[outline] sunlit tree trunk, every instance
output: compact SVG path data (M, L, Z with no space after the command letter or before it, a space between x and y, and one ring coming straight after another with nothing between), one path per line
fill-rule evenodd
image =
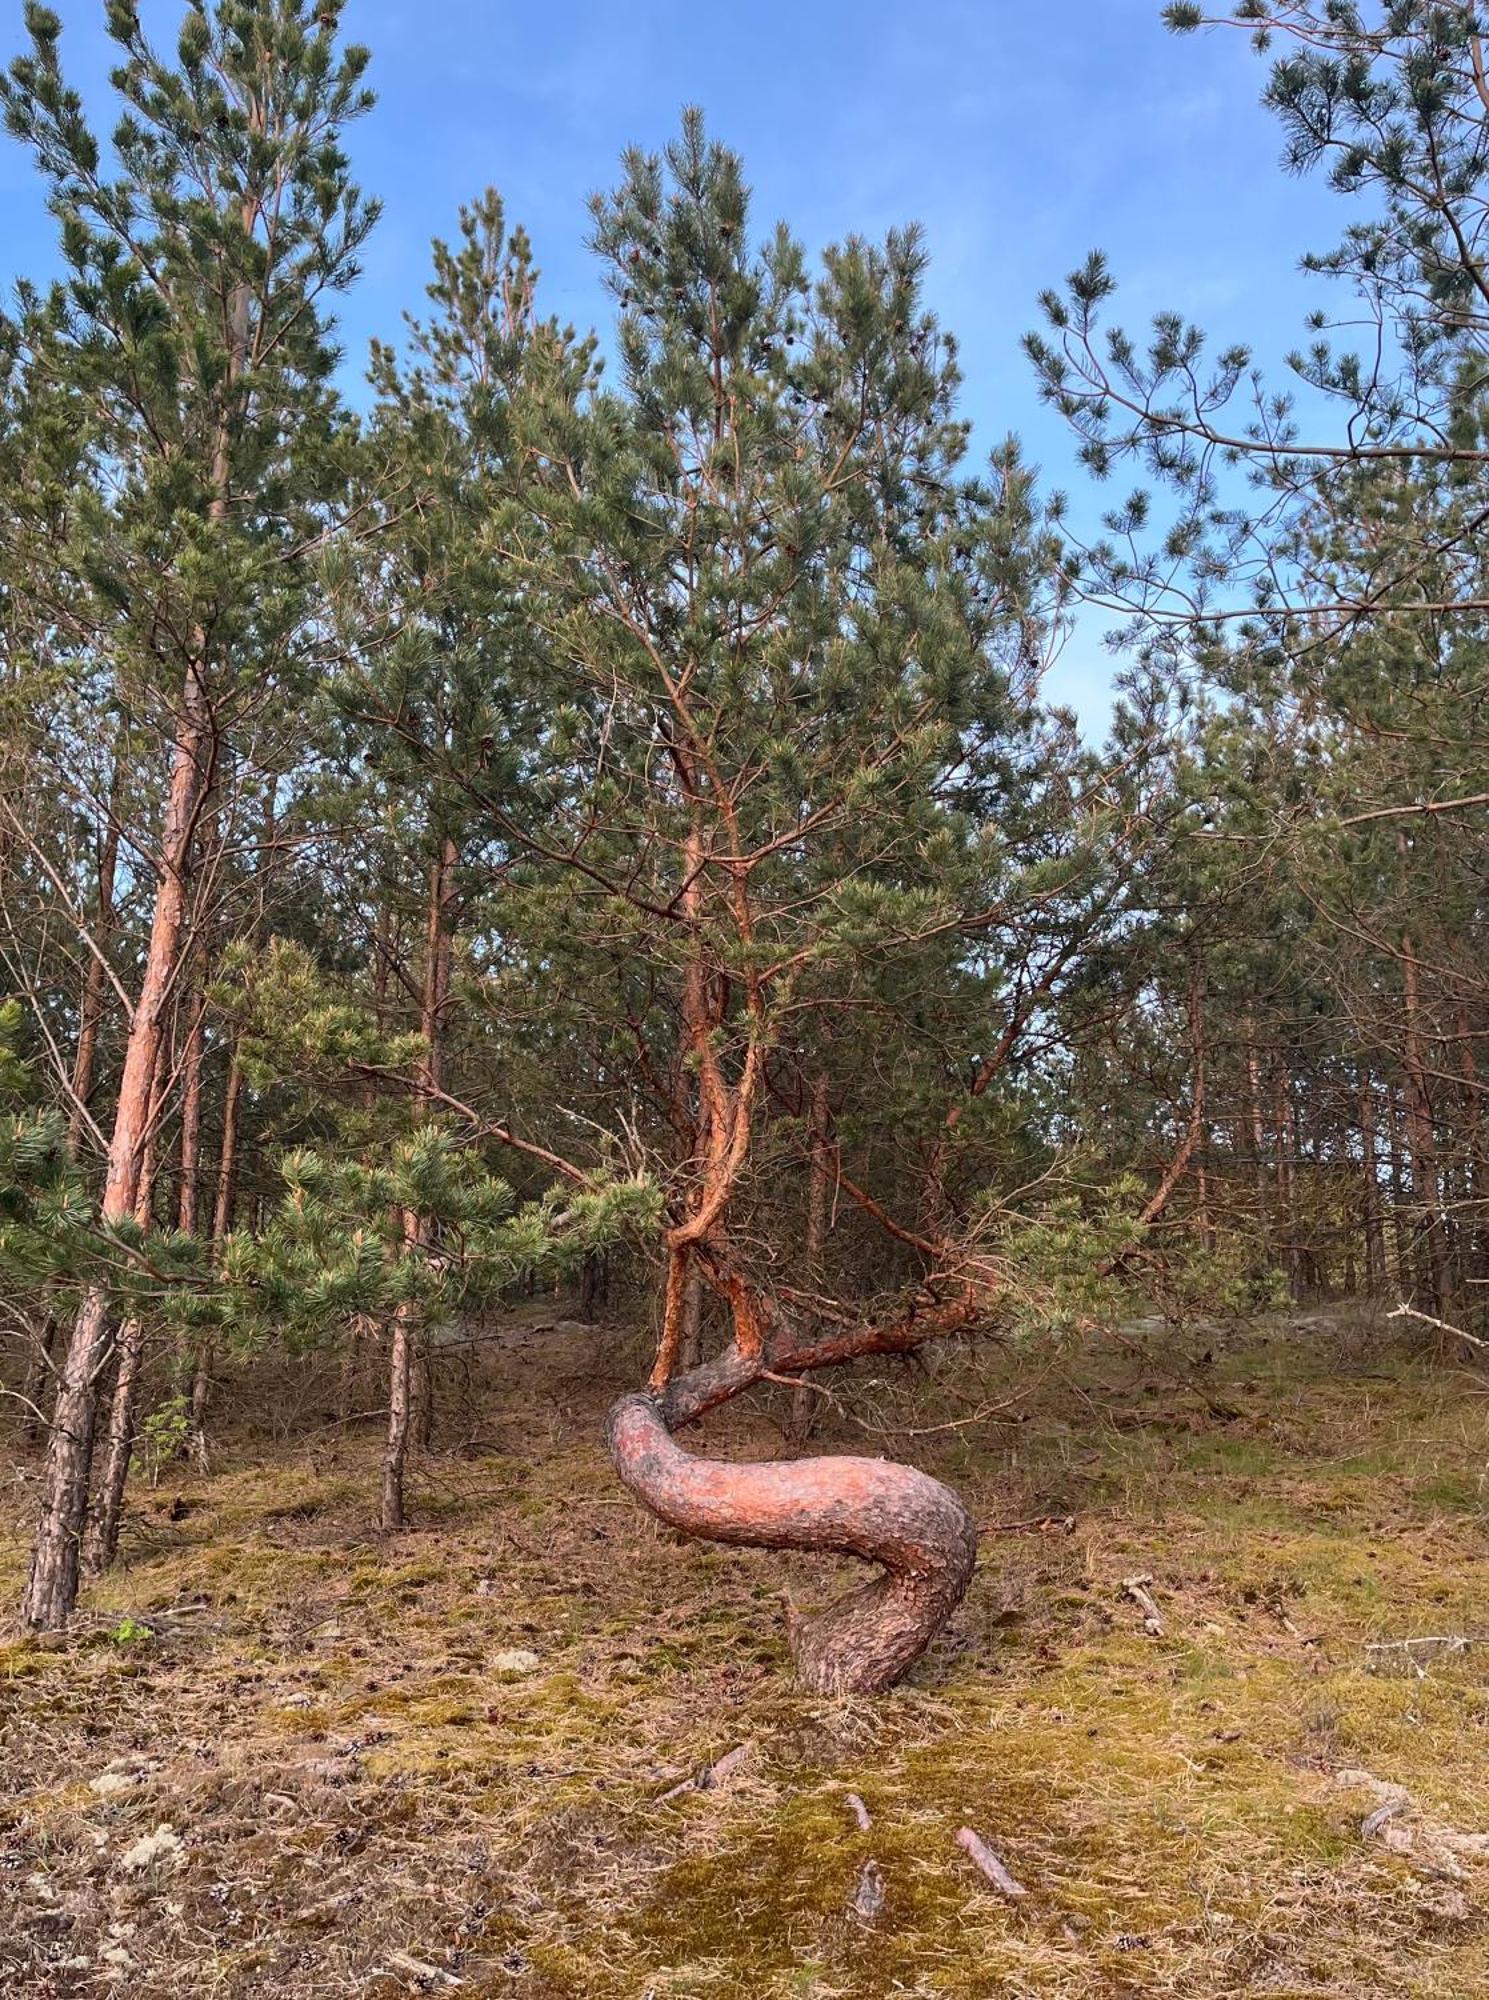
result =
M200 663L194 659L186 675L163 820L158 882L144 970L129 1030L100 1206L100 1221L106 1226L123 1221L135 1208L152 1111L152 1090L180 957L187 910L188 863L200 805L211 778L214 734ZM86 1512L97 1396L109 1349L109 1295L101 1281L86 1288L71 1334L53 1416L36 1538L22 1608L24 1622L39 1630L64 1625L76 1603L81 1539Z
M813 1617L789 1619L789 1638L799 1680L813 1692L873 1693L893 1684L912 1666L963 1598L975 1565L976 1530L963 1504L949 1488L910 1467L879 1459L828 1456L764 1464L701 1461L682 1450L671 1434L680 1393L685 1414L689 1385L685 1377L675 1387L672 1406L651 1394L624 1397L611 1412L607 1438L621 1482L658 1518L687 1534L736 1545L845 1554L881 1566L881 1575Z
M116 1556L131 1454L133 1450L144 1359L144 1327L138 1317L130 1317L120 1329L116 1342L117 1367L105 1435L103 1461L84 1544L84 1569L96 1575L110 1567ZM140 1228L149 1228L153 1220L154 1190L160 1149L160 1125L166 1076L166 1048L164 1042L153 1091L151 1128L146 1142L134 1217Z

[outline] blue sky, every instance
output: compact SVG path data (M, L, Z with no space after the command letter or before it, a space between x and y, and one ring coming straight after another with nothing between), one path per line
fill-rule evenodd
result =
M748 8L676 1L349 0L347 32L371 45L378 106L349 141L360 177L386 204L361 285L342 310L349 376L358 377L370 334L396 335L400 310L420 304L432 235L450 233L458 203L492 183L533 236L549 309L586 327L609 317L585 241L587 195L612 182L623 145L662 145L686 102L702 104L714 133L743 154L762 228L783 216L809 247L913 219L925 225L931 254L931 303L960 337L975 450L1016 429L1049 483L1080 490L1067 432L1037 401L1018 337L1036 320L1036 294L1100 245L1121 280L1120 311L1130 324L1172 305L1277 365L1328 290L1297 272L1301 253L1333 242L1344 212L1319 184L1282 175L1279 130L1257 102L1264 71L1242 35L1217 31L1175 39L1162 28L1155 0L756 0ZM1 280L51 268L51 233L29 163L15 146L0 141ZM1050 690L1099 727L1112 671L1095 622L1086 622L1054 672ZM50 0L65 22L64 62L90 96L107 73L102 0ZM171 0L144 0L144 21L168 43L181 10ZM0 0L0 50L21 47L21 0Z

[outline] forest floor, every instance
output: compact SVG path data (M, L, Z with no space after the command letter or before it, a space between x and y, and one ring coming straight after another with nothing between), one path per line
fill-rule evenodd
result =
M938 1383L895 1369L877 1398L845 1381L820 1445L905 1455L958 1485L984 1527L979 1573L953 1629L901 1690L876 1700L826 1700L794 1690L785 1659L782 1590L810 1602L839 1581L816 1562L704 1547L653 1526L615 1486L596 1440L607 1395L635 1375L622 1334L527 1319L445 1403L446 1450L420 1461L407 1535L375 1534L376 1422L271 1440L229 1432L210 1478L173 1463L136 1492L122 1565L91 1593L67 1642L0 1647L0 1994L42 1996L392 1996L418 1992L640 2000L1116 1995L1489 1996L1489 1733L1489 1650L1390 1644L1440 1634L1489 1642L1488 1385L1468 1373L1405 1364L1355 1323L1323 1315L1182 1342L1154 1330L1066 1370L958 1360ZM15 1601L38 1459L12 1451L0 1539L0 1590ZM732 1408L694 1440L718 1454L780 1453L770 1411ZM973 1424L866 1439L849 1415L887 1398L907 1431L1017 1399ZM969 1825L996 1851L1027 1895L998 1894L955 1843ZM1159 1633L1124 1586L1139 1576L1158 1607ZM326 1390L307 1374L298 1415ZM717 1782L678 1790L726 1757Z

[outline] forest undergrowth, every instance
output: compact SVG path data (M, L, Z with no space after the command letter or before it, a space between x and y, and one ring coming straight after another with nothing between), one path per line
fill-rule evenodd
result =
M289 1439L226 1431L209 1475L173 1462L136 1488L120 1566L95 1585L67 1639L21 1638L0 1652L0 1987L15 2000L89 1994L614 1996L1139 1995L1456 1996L1489 1990L1482 1834L1489 1833L1489 1712L1479 1640L1489 1638L1482 1396L1477 1376L1411 1365L1364 1314L1291 1315L1227 1336L1142 1327L1062 1368L950 1356L933 1383L907 1367L864 1400L886 1432L865 1442L854 1381L836 1382L819 1446L912 1457L966 1494L983 1532L977 1577L958 1618L905 1686L880 1700L822 1699L791 1685L780 1590L807 1605L833 1589L823 1565L684 1541L609 1488L597 1425L626 1364L624 1333L532 1309L499 1330L443 1401L445 1433L411 1480L411 1532L377 1533L378 1425L310 1427L329 1390L311 1359L277 1385ZM703 1426L708 1453L779 1455L784 1409L761 1403ZM23 1572L37 1460L11 1451L0 1561L12 1596ZM963 1826L978 1832L1027 1894L1000 1894L956 1845Z

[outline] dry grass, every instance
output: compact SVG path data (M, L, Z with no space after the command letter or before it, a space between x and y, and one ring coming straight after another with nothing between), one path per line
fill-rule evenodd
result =
M966 1492L985 1523L1052 1522L986 1534L979 1575L955 1630L907 1688L876 1702L829 1702L795 1693L784 1671L780 1593L830 1589L819 1567L687 1544L650 1526L615 1490L593 1438L616 1366L613 1339L566 1328L529 1347L524 1371L498 1357L479 1399L484 1444L422 1467L412 1534L384 1543L369 1530L377 1440L329 1433L269 1452L245 1438L210 1480L176 1469L138 1498L123 1566L89 1596L84 1629L65 1646L0 1649L0 1990L6 1995L333 1996L426 1992L635 2000L911 1995L1468 1996L1489 1993L1484 1867L1444 1849L1432 1823L1489 1831L1489 1691L1477 1649L1401 1674L1370 1672L1370 1642L1436 1631L1488 1635L1482 1392L1468 1379L1394 1367L1341 1375L1325 1328L1249 1341L1203 1374L1204 1395L1124 1356L1042 1383L1012 1421L938 1433L905 1449ZM953 1842L963 1823L976 1828L1032 1893L1012 1904L988 1888ZM1363 1838L1375 1797L1335 1778L1351 1766L1409 1788L1416 1804ZM736 1410L715 1420L709 1449L778 1449L766 1418ZM723 1785L659 1802L679 1780L743 1742L752 1746ZM882 1869L887 1900L872 1925L849 1912L863 1865ZM1122 1579L1151 1573L1166 1633L1149 1637ZM999 1386L951 1381L921 1393L933 1417ZM35 1461L14 1461L16 1528L28 1512ZM540 1656L534 1671L500 1672L494 1656L518 1648ZM0 1587L15 1591L16 1536L0 1545ZM863 1442L835 1426L827 1448Z

